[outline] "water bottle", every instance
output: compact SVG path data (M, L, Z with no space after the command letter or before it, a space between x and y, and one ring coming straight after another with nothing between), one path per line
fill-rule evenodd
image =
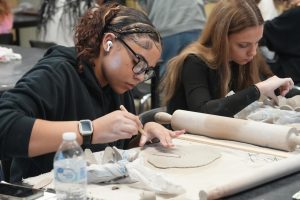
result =
M79 144L77 143L76 138L76 133L72 132L67 132L63 134L63 140L56 153L54 159L54 184L57 197L58 200L86 200L87 178L87 165L83 155L83 151Z

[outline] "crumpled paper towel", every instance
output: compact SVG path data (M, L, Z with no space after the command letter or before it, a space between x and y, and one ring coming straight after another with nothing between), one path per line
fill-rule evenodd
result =
M142 156L139 156L139 152L133 149L127 150L121 150L114 147L107 147L104 152L99 152L92 154L92 156L90 152L85 151L86 158L88 158L89 165L87 169L88 183L100 183L104 182L115 183L136 183L128 186L155 192L157 194L169 194L176 195L183 194L185 191L182 186L173 183L163 174L155 171L149 168L144 165L144 161ZM95 155L95 159L91 158ZM96 159L97 163L94 163Z
M12 49L11 48L1 47L0 48L0 62L10 62L12 60L21 60L22 58L22 56L20 54L14 53Z
M246 107L234 116L234 118L250 120L268 123L272 124L287 125L300 124L300 112L295 110L286 110L282 109L278 106L275 106L269 105L264 102L263 102L256 101Z
M289 125L298 129L299 129L300 125L300 95L297 95L291 98L286 98L282 96L278 96L278 106L273 101L269 99L265 96L261 96L261 98L257 101L255 101L247 106L238 113L234 115L234 118L263 122L273 124L285 125ZM235 94L232 90L225 97Z

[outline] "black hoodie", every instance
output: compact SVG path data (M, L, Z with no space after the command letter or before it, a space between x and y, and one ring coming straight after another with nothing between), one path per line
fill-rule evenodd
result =
M86 65L81 73L78 72L77 67L76 53L74 48L58 46L54 46L47 51L42 59L28 72L19 80L14 88L4 93L0 99L0 141L1 159L13 158L12 164L10 182L20 181L24 178L38 175L50 171L53 167L53 161L54 153L39 156L31 158L28 157L28 149L31 132L35 119L42 119L52 121L71 121L85 119L93 120L113 111L119 109L119 105L122 104L131 112L135 114L133 98L131 92L127 92L122 95L116 94L109 86L101 87L95 76L91 66ZM120 148L125 148L129 140L120 140L110 144L91 145L83 148L89 148L93 151L98 151L102 150L108 145L114 145Z

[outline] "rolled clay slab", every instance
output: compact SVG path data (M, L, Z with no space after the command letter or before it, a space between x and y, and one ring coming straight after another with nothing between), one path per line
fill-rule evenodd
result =
M185 146L177 145L173 148L165 148L161 146L153 147L148 147L142 151L146 154L147 160L149 163L158 168L185 168L198 167L202 166L207 165L212 162L221 157L220 152L213 148L207 146L193 145Z

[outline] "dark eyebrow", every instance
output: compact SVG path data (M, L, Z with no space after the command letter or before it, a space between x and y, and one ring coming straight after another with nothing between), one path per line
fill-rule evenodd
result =
M149 65L148 61L145 59L145 57L140 54L135 53L137 54L135 55L138 55L140 57Z
M145 63L146 61L147 66L149 67L153 67L148 65L150 64L148 62L143 55L136 53L137 52L133 50L124 40L124 38L120 37L116 37L121 43L125 45L128 50L136 57L138 57L144 61ZM137 41L133 40L137 45L141 46Z
M130 37L133 42L134 42L139 46L147 50L151 49L153 46L151 42L147 41L144 43L140 42L134 37ZM138 55L147 62L147 63L149 67L149 64L145 57L140 54L136 54Z

